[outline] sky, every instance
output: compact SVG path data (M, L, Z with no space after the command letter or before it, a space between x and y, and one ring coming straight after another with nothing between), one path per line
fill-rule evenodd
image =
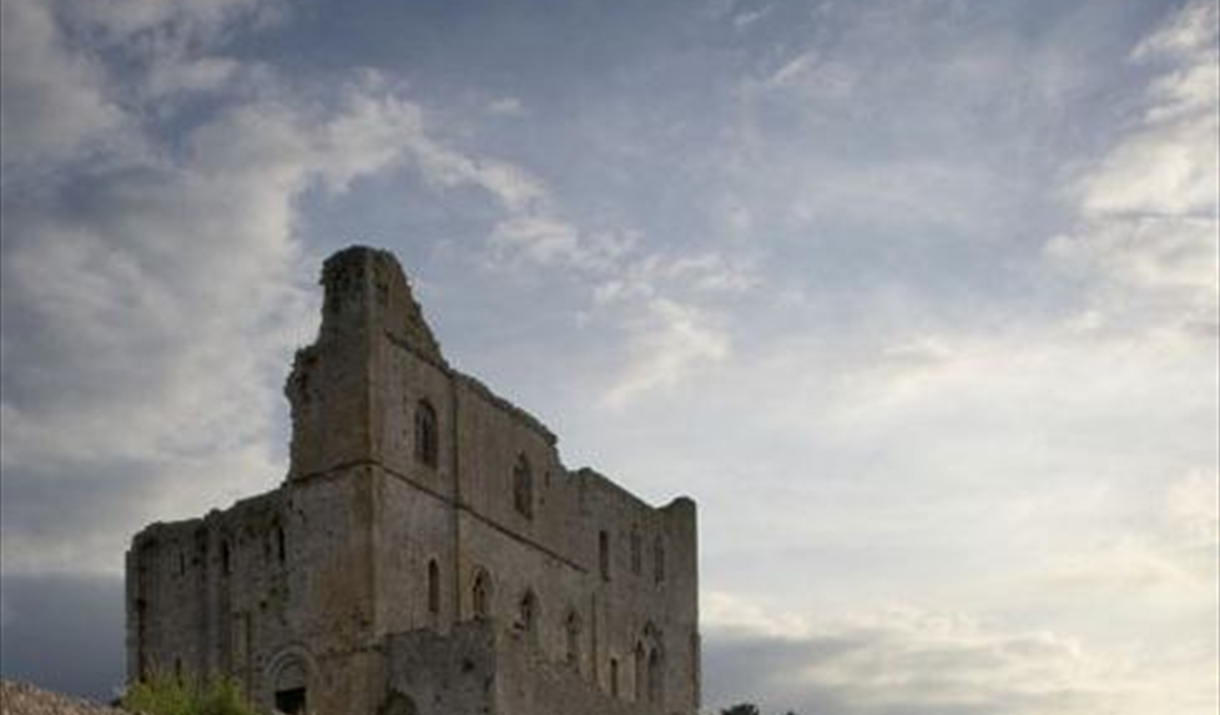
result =
M768 715L1214 715L1220 705L1220 517L1219 13L1214 2L1191 0L640 1L2 0L0 264L0 672L71 692L108 698L123 681L122 566L127 539L149 521L192 517L278 485L286 473L287 405L281 391L293 352L317 332L320 260L351 242L385 247L399 256L450 362L537 415L556 433L567 466L591 465L657 504L686 493L699 502L706 709L752 700Z

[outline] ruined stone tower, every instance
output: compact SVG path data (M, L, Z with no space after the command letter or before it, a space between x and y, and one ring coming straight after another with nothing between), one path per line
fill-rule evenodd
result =
M323 268L324 305L317 342L299 351L285 389L292 408L291 465L282 487L194 520L149 525L134 538L127 559L128 673L133 680L158 670L195 678L222 674L237 678L257 705L286 712L322 715L562 715L695 714L700 692L695 505L686 497L655 509L591 469L568 470L559 460L555 436L536 419L447 364L394 257L385 251L353 246L330 257Z

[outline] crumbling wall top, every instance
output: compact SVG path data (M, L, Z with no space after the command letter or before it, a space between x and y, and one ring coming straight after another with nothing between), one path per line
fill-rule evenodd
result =
M335 253L324 262L321 281L324 289L322 340L333 334L357 330L383 331L393 337L410 345L413 349L439 364L445 364L439 344L426 320L400 264L391 252L355 244Z

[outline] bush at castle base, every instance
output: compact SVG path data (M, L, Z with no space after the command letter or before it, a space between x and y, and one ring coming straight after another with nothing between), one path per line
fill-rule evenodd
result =
M123 698L123 708L139 715L258 715L257 711L248 704L236 683L228 680L214 680L201 687L187 684L184 679L171 676L157 676L147 681L134 684Z

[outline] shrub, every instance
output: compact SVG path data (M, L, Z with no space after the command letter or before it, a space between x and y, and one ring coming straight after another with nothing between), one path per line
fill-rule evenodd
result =
M196 679L171 676L161 674L133 685L122 699L123 708L140 715L259 715L257 711L247 702L237 682L231 679L211 679L200 685Z

